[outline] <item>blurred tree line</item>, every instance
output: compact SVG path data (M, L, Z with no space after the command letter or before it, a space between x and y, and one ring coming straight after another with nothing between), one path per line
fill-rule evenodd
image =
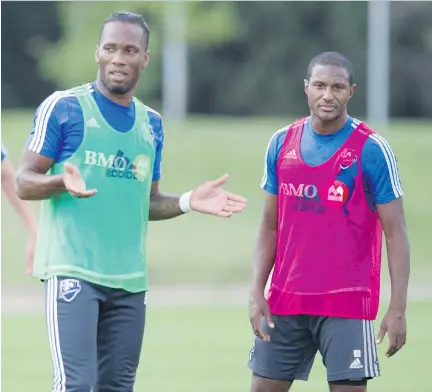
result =
M354 62L357 87L356 98L352 102L350 110L358 116L364 115L366 106L367 2L186 2L189 74L189 113L216 113L230 115L300 115L305 113L303 83L308 63L313 56L322 51L340 51ZM152 56L150 64L144 74L137 95L151 106L161 109L161 93L163 24L163 2L2 2L2 108L35 107L55 89L63 89L95 79L96 67L93 59L102 21L111 13L118 10L141 12L151 27L150 49ZM393 2L391 6L391 115L395 117L432 117L432 2Z

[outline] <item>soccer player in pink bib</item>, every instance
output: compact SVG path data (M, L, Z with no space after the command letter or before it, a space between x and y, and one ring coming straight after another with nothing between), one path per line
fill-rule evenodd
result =
M402 201L403 194L395 155L386 140L364 123L348 115L347 104L354 94L353 69L351 62L340 53L326 52L315 57L310 63L304 85L311 116L296 121L272 135L266 153L264 175L261 186L266 191L263 214L257 239L250 296L250 319L256 338L249 356L249 366L253 373L251 392L287 392L295 380L307 380L317 352L321 353L327 372L327 378L331 392L366 392L367 381L380 375L376 346L388 333L389 345L386 355L391 358L406 342L406 322L405 315L410 264L409 247ZM386 238L391 285L391 300L376 340L373 325L379 308L382 231ZM264 293L268 282L268 294Z

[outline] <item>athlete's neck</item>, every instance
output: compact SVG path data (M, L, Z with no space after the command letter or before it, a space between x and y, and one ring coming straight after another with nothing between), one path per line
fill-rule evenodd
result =
M103 95L110 100L118 104L126 107L130 106L131 103L133 98L133 90L129 91L128 93L122 94L115 94L108 90L108 88L101 82L99 78L96 81L96 85L98 89L101 93Z
M346 112L338 118L334 120L326 121L322 120L313 114L311 114L311 122L312 128L316 133L324 135L330 135L335 133L340 130L344 126L347 121L349 117Z

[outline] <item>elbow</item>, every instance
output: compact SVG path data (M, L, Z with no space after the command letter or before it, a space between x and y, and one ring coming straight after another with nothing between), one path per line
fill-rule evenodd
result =
M17 195L21 200L30 200L29 195L27 191L26 182L22 172L18 172L15 179L14 184L14 188Z

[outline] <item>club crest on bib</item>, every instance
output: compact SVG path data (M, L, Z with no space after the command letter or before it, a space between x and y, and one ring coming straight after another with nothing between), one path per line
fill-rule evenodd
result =
M150 160L146 155L140 154L141 155L137 155L133 162L133 168L132 170L135 177L138 181L143 181L146 179L150 172Z
M64 279L60 281L59 288L59 298L62 299L67 302L72 302L70 301L74 300L81 290L81 285L78 279Z
M339 170L345 170L353 166L357 161L357 155L355 150L346 148L340 152L338 157L336 161L336 165L337 165Z

